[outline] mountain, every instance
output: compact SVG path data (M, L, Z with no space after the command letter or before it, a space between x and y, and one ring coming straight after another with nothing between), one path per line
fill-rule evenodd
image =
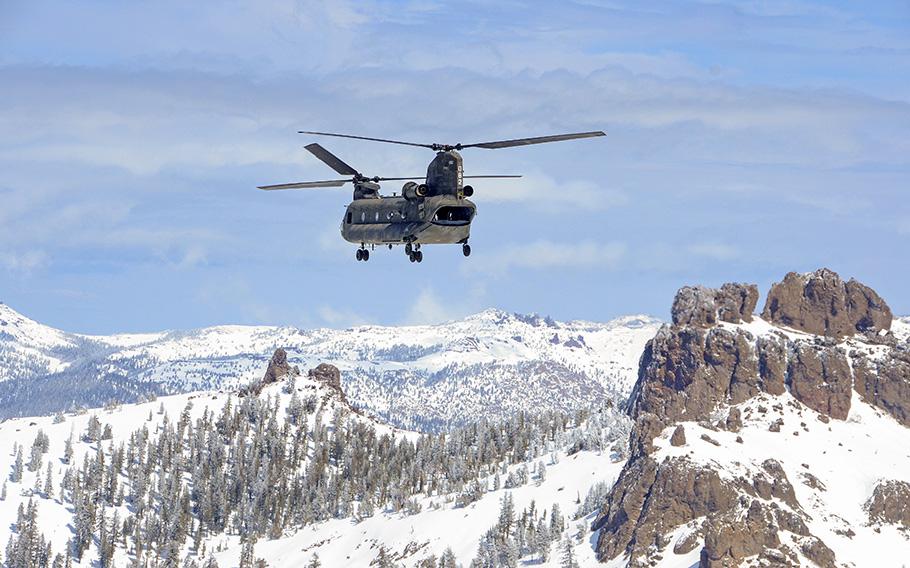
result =
M816 566L821 567L902 566L910 555L910 380L910 327L906 320L894 320L885 301L871 289L854 280L846 282L829 270L803 274L791 273L770 289L761 317L752 315L759 294L755 285L727 284L719 289L689 287L679 290L673 305L673 324L664 326L646 346L627 413L633 421L630 454L595 523L597 558L609 566L648 567Z
M570 415L558 412L522 413L500 423L484 421L438 435L399 430L358 412L347 403L336 368L324 364L298 376L292 369L242 393L202 392L165 396L156 400L49 417L11 419L0 423L0 470L4 475L0 504L0 541L5 542L4 568L31 568L63 564L68 553L75 567L150 565L198 568L259 566L252 561L260 558L273 568L305 566L318 557L323 566L429 566L467 566L477 557L499 565L515 554L542 566L558 566L567 546L585 563L595 562L587 531L603 495L622 466L628 421L611 407L593 408ZM437 564L446 554L452 563Z
M570 410L608 399L624 399L635 380L636 366L643 346L661 324L648 316L623 317L607 323L561 322L535 315L527 316L490 309L462 320L436 325L392 327L362 326L342 330L257 326L220 326L188 331L102 336L91 336L67 333L36 323L0 303L0 417L45 414L82 406L100 406L112 400L130 402L149 396L204 390L229 389L259 379L274 349L285 348L290 363L307 369L325 361L341 369L343 387L352 403L393 424L413 429L438 430L470 422L480 417L505 418L520 410Z

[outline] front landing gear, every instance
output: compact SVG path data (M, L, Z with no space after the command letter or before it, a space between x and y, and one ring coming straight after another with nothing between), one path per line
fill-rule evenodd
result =
M471 247L468 243L464 243L462 247L463 255L466 257L470 256L471 252Z
M365 248L361 248L356 250L356 259L359 261L368 261L370 256L369 251Z
M411 263L415 262L419 263L422 262L423 254L420 250L420 244L418 243L414 244L410 241L405 244L405 252Z

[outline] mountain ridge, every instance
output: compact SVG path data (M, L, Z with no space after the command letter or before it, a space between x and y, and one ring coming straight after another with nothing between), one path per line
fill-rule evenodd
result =
M661 322L649 316L626 316L604 323L582 321L559 322L546 316L514 314L492 308L464 318L435 325L393 326L362 325L343 329L223 325L197 329L103 336L68 333L36 323L5 305L0 313L0 351L0 407L0 416L50 413L79 406L100 406L113 397L127 403L147 396L202 390L232 389L259 378L269 357L277 347L285 348L291 363L307 369L324 362L337 366L353 403L403 428L439 430L481 418L501 418L518 409L570 409L602 400L624 398L634 381L639 353Z

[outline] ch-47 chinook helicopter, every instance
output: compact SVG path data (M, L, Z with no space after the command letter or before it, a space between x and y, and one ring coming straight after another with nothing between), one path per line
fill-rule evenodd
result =
M461 244L464 256L470 256L470 227L476 212L476 205L468 199L474 192L472 185L463 185L463 179L502 178L517 178L521 175L463 175L463 160L458 151L467 148L495 149L602 136L606 134L601 131L575 133L470 144L425 144L325 132L299 131L304 134L356 139L427 148L437 153L428 166L426 176L394 177L365 176L317 143L308 144L305 148L339 174L350 178L344 179L259 186L263 190L274 190L340 187L347 183L354 184L353 201L347 206L341 227L342 238L359 246L356 252L357 261L367 261L376 246L404 245L405 252L411 262L422 262L421 246L427 244ZM379 194L379 181L406 181L400 195L384 196Z

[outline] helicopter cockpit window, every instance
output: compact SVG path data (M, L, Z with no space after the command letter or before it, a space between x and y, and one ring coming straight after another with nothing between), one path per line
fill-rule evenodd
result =
M351 224L353 215L352 212L349 211L346 216L346 220L347 224Z

